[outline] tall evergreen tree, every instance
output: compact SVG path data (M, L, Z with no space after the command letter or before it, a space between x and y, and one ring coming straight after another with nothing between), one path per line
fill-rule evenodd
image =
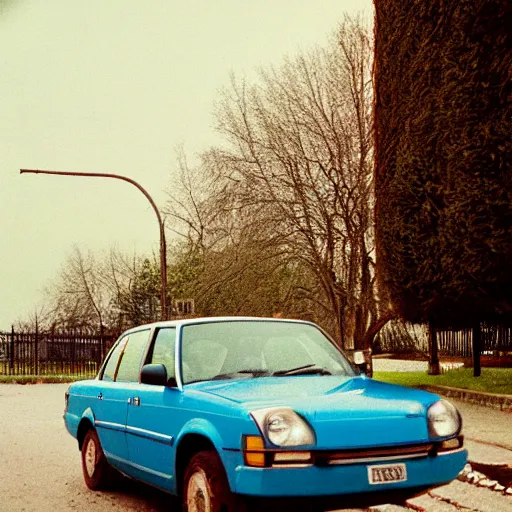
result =
M380 281L400 315L411 322L429 322L438 326L470 326L479 321L503 321L512 317L512 33L512 3L508 0L375 0L376 16L375 83L376 175L376 218L377 262Z

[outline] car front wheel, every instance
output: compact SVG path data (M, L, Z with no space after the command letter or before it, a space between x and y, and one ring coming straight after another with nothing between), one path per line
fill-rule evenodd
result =
M183 487L183 511L188 512L246 512L247 508L242 498L232 493L229 486L223 465L219 457L215 451L203 451L194 455L191 459L186 470Z
M97 434L95 430L91 428L86 434L82 446L81 456L83 473L85 482L88 488L92 490L99 490L107 487L112 483L114 470L107 461L103 451Z

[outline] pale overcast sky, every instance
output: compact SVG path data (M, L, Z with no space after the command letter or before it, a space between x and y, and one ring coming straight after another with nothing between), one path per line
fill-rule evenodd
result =
M257 67L280 63L284 57L326 42L344 13L362 10L372 16L372 0L141 0L0 0L0 330L10 329L10 324L29 315L44 299L43 289L56 274L75 244L84 250L106 251L114 245L126 252L150 253L158 251L158 225L148 202L133 186L116 180L20 175L19 168L67 170L126 174L141 183L162 207L176 167L176 147L183 144L188 154L198 153L216 141L211 112L217 91L229 82L229 72L251 74Z

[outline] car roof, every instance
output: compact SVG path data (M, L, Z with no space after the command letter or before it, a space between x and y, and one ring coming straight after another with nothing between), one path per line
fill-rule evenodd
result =
M299 323L309 325L315 325L314 323L307 321L297 319L293 319L269 317L257 317L235 316L219 316L217 317L207 317L187 318L155 322L141 325L126 330L123 334L129 333L133 331L137 331L145 328L174 327L191 324L203 324L221 322L262 321L288 323Z

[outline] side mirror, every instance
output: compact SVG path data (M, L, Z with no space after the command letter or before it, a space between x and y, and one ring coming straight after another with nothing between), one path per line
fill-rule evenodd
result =
M353 360L355 365L358 366L359 366L366 363L364 353L363 351L355 351L353 355Z
M141 373L141 383L145 384L165 386L168 384L168 380L166 367L162 364L147 364L143 366Z
M367 376L372 377L373 371L371 360L371 349L366 350L368 351L360 350L354 351L353 356L353 361L355 366L359 369L362 374L366 374Z

